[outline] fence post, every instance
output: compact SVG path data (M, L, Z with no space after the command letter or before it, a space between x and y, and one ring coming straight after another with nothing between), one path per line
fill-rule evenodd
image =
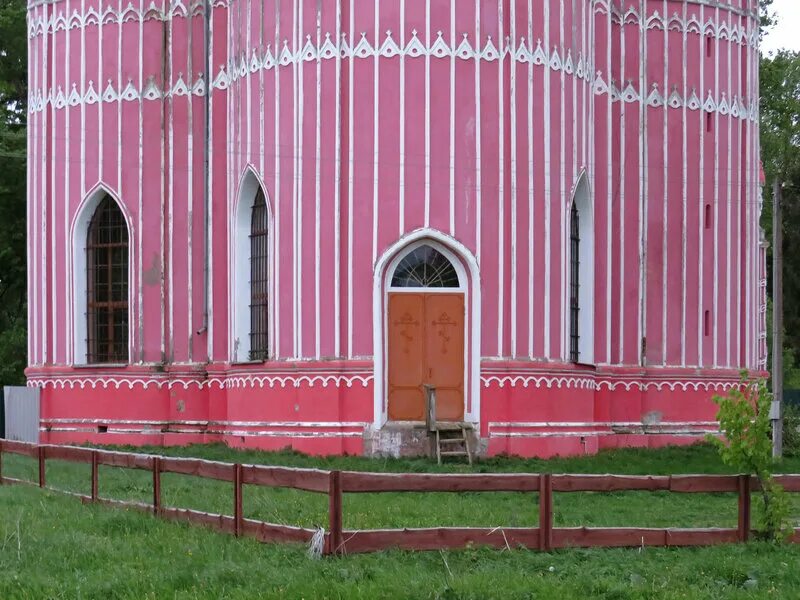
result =
M751 526L751 475L738 475L738 491L739 495L738 502L738 538L740 542L747 542L749 538Z
M91 498L92 502L96 502L98 498L98 455L97 451L93 450L91 454Z
M153 512L156 516L160 515L161 509L161 496L160 457L156 456L152 460L153 480Z
M46 485L45 462L45 448L42 446L38 446L38 483L40 488L44 488Z
M552 524L553 520L552 503L552 483L551 474L547 473L540 474L539 499L539 549L542 551L550 551L552 548Z
M335 555L342 553L342 502L341 471L331 471L329 475L329 546L326 553Z
M234 466L234 532L237 537L242 536L243 526L243 510L242 487L242 465L237 463Z

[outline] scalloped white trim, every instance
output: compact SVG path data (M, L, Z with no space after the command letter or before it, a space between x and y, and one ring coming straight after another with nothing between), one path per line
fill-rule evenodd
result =
M137 9L130 1L120 11L109 5L102 13L91 7L82 14L74 9L68 19L63 10L48 17L41 16L28 19L28 37L33 38L42 34L48 34L58 31L83 28L89 25L118 25L128 21L144 22L149 20L168 21L174 18L185 18L205 15L205 3L201 0L189 3L188 9L183 0L171 0L165 10L159 9L153 1L143 10ZM647 30L667 30L681 33L702 35L756 48L758 44L757 29L748 33L747 28L734 22L735 19L716 21L710 18L702 24L695 11L685 20L674 10L671 16L661 16L658 10L644 17L632 6L624 14L615 6L610 7L608 0L596 0L594 4L594 13L606 15L611 11L611 20L614 25L636 25L641 27L643 19ZM755 15L730 7L720 7L734 14L755 18ZM212 6L226 8L230 7L230 0L215 0ZM33 2L28 5L29 9L45 2Z
M598 378L590 377L510 374L511 375L495 375L483 376L481 380L485 388L495 383L499 387L514 387L556 388L596 390L606 389L613 391L618 389L644 391L651 390L660 391L664 390L677 391L723 391L731 389L739 385L739 381L681 380L623 380L608 378Z
M588 82L596 95L610 95L612 102L637 103L652 107L699 110L751 121L758 119L758 102L752 98L747 104L737 94L728 99L724 91L716 99L709 88L702 102L696 88L691 88L686 97L682 96L677 85L672 85L671 92L661 91L658 83L649 83L640 91L629 81L623 89L618 88L615 80L594 69L594 64L580 53L575 62L570 50L554 46L551 51L538 39L535 46L523 37L514 45L509 37L501 51L496 48L491 36L487 36L485 45L473 47L466 33L458 46L450 47L439 31L431 45L425 46L414 31L408 43L402 48L394 41L391 31L387 31L384 41L373 46L364 33L355 47L348 44L346 34L342 34L338 44L334 44L328 32L317 47L309 38L301 48L292 50L287 39L276 60L270 43L261 56L254 50L230 58L227 65L221 64L211 82L212 88L224 91L237 81L274 68L287 67L306 62L343 58L360 59L389 58L400 55L412 58L430 58L492 61L509 59L521 64L528 63L566 74ZM70 94L65 98L62 88L32 90L29 97L29 113L41 112L48 104L57 109L98 102L139 101L159 101L173 96L200 95L205 94L205 81L201 72L194 81L185 81L181 71L170 87L161 89L152 77L148 78L141 89L137 89L130 78L123 89L117 91L109 79L102 95L98 95L93 80L88 80L85 90L79 92L73 82Z
M360 385L366 389L374 377L368 374L352 375L324 374L308 375L234 375L227 377L210 377L206 379L182 377L166 378L161 377L91 376L58 376L52 377L40 376L29 378L27 385L33 387L60 389L132 389L136 387L147 388L181 388L185 390L194 387L199 389L216 387L220 389L249 388L287 388L314 387L319 386L325 388L329 386L351 388Z
M213 376L206 379L176 376L168 379L164 377L136 377L96 375L54 376L36 376L29 379L26 385L33 387L60 389L131 389L135 387L147 388L181 388L185 390L194 387L201 389L215 387L219 389L294 388L306 387L367 388L374 380L373 374L324 374L233 374L229 376ZM738 381L671 379L636 380L574 375L520 374L484 374L479 378L484 389L494 385L498 387L561 389L645 391L727 391L739 385Z

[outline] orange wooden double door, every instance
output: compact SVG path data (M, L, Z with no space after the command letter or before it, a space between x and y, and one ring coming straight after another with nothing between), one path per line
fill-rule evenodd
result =
M425 419L425 400L424 383L436 388L437 421L462 421L464 416L464 380L465 368L464 335L465 306L463 293L388 293L388 416L390 420L420 421Z

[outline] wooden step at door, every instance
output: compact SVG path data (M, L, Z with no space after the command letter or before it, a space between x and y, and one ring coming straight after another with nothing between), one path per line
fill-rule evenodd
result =
M442 457L466 457L470 465L472 465L472 456L466 427L463 426L456 428L450 423L445 426L440 428L435 425L435 444L437 463L441 465Z

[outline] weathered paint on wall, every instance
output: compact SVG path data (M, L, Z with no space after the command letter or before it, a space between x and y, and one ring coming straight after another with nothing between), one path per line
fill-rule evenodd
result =
M467 352L467 412L490 440L490 451L551 452L660 439L582 434L576 423L594 423L607 433L656 411L680 433L708 428L714 412L707 397L733 381L739 368L764 368L764 257L759 228L757 21L755 1L633 0L216 0L210 14L211 77L205 71L204 2L63 0L29 5L30 107L29 232L30 384L43 386L42 418L54 441L89 435L79 427L51 426L60 419L134 421L141 442L178 422L192 430L173 439L214 436L338 452L357 449L365 425L383 423L383 273L375 272L407 238L433 237L454 251L470 273L468 328L475 341ZM74 334L76 322L73 229L81 207L100 187L113 195L129 219L131 250L130 366L83 368ZM263 186L269 202L272 230L272 362L235 366L237 310L245 308L235 274L236 211L251 177ZM582 175L588 183L594 229L593 369L568 365L568 222L573 193ZM205 183L210 189L210 247L204 239ZM202 282L207 250L210 284L207 300ZM204 138L207 100L211 135ZM206 150L212 167L204 181Z

